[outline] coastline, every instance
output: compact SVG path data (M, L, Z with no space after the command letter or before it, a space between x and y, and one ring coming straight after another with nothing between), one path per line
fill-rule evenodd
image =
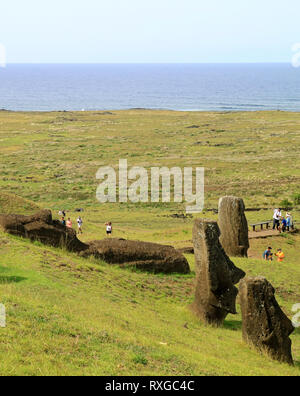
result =
M44 114L63 113L99 113L122 112L129 112L133 111L140 112L144 111L147 112L164 112L193 113L210 114L208 113L217 114L228 114L257 113L267 113L265 114L274 113L295 114L300 113L300 109L295 111L291 110L281 110L276 109L268 110L185 110L157 108L138 108L118 109L110 108L86 110L15 110L0 108L0 112L5 113L5 112L10 113L33 113L31 114L38 113Z

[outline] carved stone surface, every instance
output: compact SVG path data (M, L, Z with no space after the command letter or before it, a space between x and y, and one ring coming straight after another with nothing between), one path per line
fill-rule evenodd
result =
M84 257L93 256L106 262L112 264L120 264L123 266L129 266L144 271L159 273L181 273L186 274L190 272L190 268L187 260L182 253L172 247L153 243L138 241L132 241L114 238L109 238L104 240L93 241L89 243L89 249L80 254Z
M187 260L182 253L172 247L158 244L138 241L129 241L111 238L100 241L93 241L87 244L83 243L77 238L75 230L66 227L58 221L52 219L51 211L45 210L32 216L10 215L0 215L0 228L13 235L24 237L34 241L36 240L48 245L65 248L70 251L75 252L86 258L92 256L111 264L116 264L133 267L143 271L158 273L181 273L186 274L190 272L190 268Z
M236 314L236 297L239 291L234 285L238 283L245 275L243 271L235 266L226 254L219 240L220 232L217 222L205 219L197 219L194 224L193 235L197 279L196 284L195 300L192 306L193 311L203 320L211 324L221 325L228 313Z
M273 359L293 365L293 360L291 350L291 342L289 335L293 332L294 328L291 321L287 317L281 309L278 304L275 297L275 291L272 285L264 277L258 277L254 278L245 278L240 285L240 299L243 323L243 337L245 341L253 345L261 351L267 352Z
M220 241L225 251L229 256L238 257L248 257L247 253L249 248L248 229L248 223L244 212L245 210L243 199L231 196L227 196L220 199L219 204L219 215L218 222L221 233Z
M83 243L77 238L75 230L70 229L61 224L60 222L52 219L51 211L47 210L44 210L32 216L12 215L0 215L0 227L6 232L10 233L10 234L27 238L33 241L39 241L47 245L58 247L63 247L70 251L79 252L88 248L88 246Z

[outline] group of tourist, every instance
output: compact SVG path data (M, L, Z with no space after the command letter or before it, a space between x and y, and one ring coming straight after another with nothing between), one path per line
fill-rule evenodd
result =
M292 218L291 213L287 212L285 217L283 216L280 208L276 209L274 209L273 220L273 230L277 229L280 233L281 232L289 231L292 226Z
M274 209L273 220L273 230L277 229L280 232L290 231L290 229L293 225L293 220L290 212L287 212L285 216L282 215L282 212L280 208L276 208L278 209ZM273 261L273 256L272 247L269 246L264 252L263 255L263 259L267 261ZM281 248L276 250L278 251L275 254L276 257L278 262L283 262L285 257L284 253Z
M64 209L63 211L59 211L59 215L61 218L61 224L68 228L73 228L73 224L71 219L69 216L66 221L66 212ZM106 232L107 236L111 236L113 231L112 224L112 222L108 222L106 223L105 224L106 228ZM83 224L83 221L80 215L77 220L78 234L82 234L83 232L82 228Z
M63 225L68 228L72 229L73 228L73 224L71 219L70 217L66 219L66 212L64 209L63 211L59 211L59 216L61 216L61 221L62 225ZM83 224L83 221L80 215L77 219L78 234L82 234L83 232L82 228Z
M273 256L272 247L268 247L264 252L263 255L263 259L267 261L273 261ZM282 263L285 257L285 256L281 248L279 249L277 249L277 253L275 253L276 258L277 256L277 261Z

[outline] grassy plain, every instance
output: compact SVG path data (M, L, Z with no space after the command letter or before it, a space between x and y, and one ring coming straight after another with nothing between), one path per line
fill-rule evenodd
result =
M84 231L83 240L101 239L105 234L104 221L112 220L116 237L160 242L180 247L190 245L193 219L176 218L171 215L184 213L185 204L99 204L96 199L97 182L95 175L98 168L104 165L117 167L119 159L128 159L129 166L143 166L148 169L153 166L204 166L206 171L205 212L199 216L218 218L207 209L216 208L220 196L231 194L243 197L247 207L269 209L246 213L250 223L272 218L272 208L285 199L292 200L293 195L300 192L299 152L300 142L300 114L277 112L229 113L202 113L132 110L133 111L32 113L0 112L0 213L32 213L39 207L52 209L55 215L61 209L66 209L74 221L77 215L74 209L83 208ZM274 362L243 343L241 336L241 315L229 316L223 329L213 329L202 324L189 312L188 305L193 301L194 273L187 276L167 276L138 273L90 260L81 259L71 254L0 233L0 302L5 304L7 311L7 327L0 330L0 374L90 375L300 375L300 333L297 329L292 337L295 368ZM299 234L251 241L250 259L234 259L235 263L251 275L265 275L275 287L279 303L291 319L293 304L300 303ZM262 251L268 244L283 248L287 257L283 264L267 264L261 260ZM299 207L293 209L295 219L300 220ZM194 257L187 255L192 271L194 267Z

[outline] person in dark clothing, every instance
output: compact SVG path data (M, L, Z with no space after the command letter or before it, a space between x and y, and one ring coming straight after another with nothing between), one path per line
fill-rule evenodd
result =
M287 221L284 217L282 220L281 226L282 224L282 232L285 232L287 227Z
M267 261L272 261L273 254L272 253L272 247L268 247L267 251L266 249L265 252L263 254L263 259Z

